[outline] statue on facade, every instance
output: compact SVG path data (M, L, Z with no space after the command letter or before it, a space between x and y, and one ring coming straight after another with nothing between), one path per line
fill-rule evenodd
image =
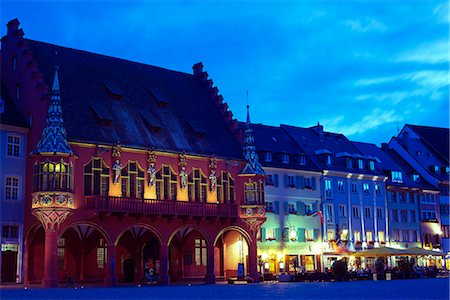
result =
M217 179L215 172L215 170L211 170L211 173L209 177L210 181L210 191L215 191L216 187L216 183Z
M149 176L149 186L153 186L155 184L156 168L155 170L156 155L153 149L148 153L148 158L149 166L147 172Z
M186 168L183 166L180 172L180 173L181 187L182 189L186 189L187 187L187 179L188 175L186 171Z
M179 163L178 163L181 168L180 173L179 173L181 185L181 189L186 189L187 187L187 181L188 175L186 171L187 159L187 157L185 153L183 153L179 155Z
M120 174L122 167L119 160L116 160L116 161L113 166L114 176L113 183L115 184L119 183Z
M117 144L112 147L112 154L111 154L113 161L115 158L115 162L112 168L114 172L113 184L114 183L115 184L119 183L120 174L122 167L120 164L121 151L121 147L118 141Z
M215 191L216 187L217 178L216 174L217 164L217 158L213 155L210 159L209 170L210 168L210 177L209 175L210 183L210 191Z

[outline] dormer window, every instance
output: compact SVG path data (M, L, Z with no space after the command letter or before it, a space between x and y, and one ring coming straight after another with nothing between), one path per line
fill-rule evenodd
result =
M433 166L433 170L435 173L439 173L439 166L435 165Z
M326 158L326 163L327 165L331 165L332 163L331 159L331 155L327 155Z
M265 162L271 162L272 160L272 152L266 151L265 154Z
M420 182L420 176L418 174L414 174L413 173L412 178L414 182Z
M450 167L448 166L445 167L445 172L448 174L450 171Z
M397 182L401 183L403 182L402 177L402 172L396 171L391 171L391 178L392 182Z
M300 155L299 160L299 164L302 165L306 165L306 156L304 155Z
M364 164L362 159L358 159L358 168L360 169L364 169Z
M346 160L347 168L350 169L352 168L352 159L351 158L347 158Z
M373 161L369 161L369 170L373 170L371 171L375 170L375 162Z
M287 164L289 163L289 154L284 153L283 155L282 153L282 163Z

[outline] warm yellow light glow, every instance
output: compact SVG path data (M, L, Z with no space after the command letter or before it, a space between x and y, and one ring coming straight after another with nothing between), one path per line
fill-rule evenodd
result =
M351 178L353 174L351 173L350 172L347 176L347 178Z
M346 229L345 229L341 232L345 235L349 234L348 233L348 230Z
M292 228L289 232L289 238L292 240L296 240L297 238L297 231L293 229Z
M284 256L280 251L279 253L278 251L277 256L278 261L279 261L283 260Z
M261 255L262 262L263 261L267 261L269 258L269 256L267 252L263 252Z
M361 175L358 175L358 179L360 180L363 179L364 175L363 174L359 174Z

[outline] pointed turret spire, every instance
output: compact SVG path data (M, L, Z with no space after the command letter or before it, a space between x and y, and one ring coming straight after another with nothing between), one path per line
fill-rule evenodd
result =
M63 122L59 83L58 72L58 67L55 67L55 72L52 90L52 95L48 109L46 121L46 125L41 136L41 138L36 148L31 154L54 154L73 155L74 153L67 141L66 136L66 131Z
M253 130L251 126L249 109L249 105L247 103L247 119L245 127L244 138L243 155L247 162L246 166L244 168L241 173L246 174L265 174L264 170L259 162L257 153L254 145L254 141Z

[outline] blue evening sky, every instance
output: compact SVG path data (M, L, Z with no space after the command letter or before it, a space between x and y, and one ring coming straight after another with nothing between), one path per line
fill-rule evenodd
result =
M245 121L246 89L249 93L252 122L273 125L285 124L309 127L320 121L326 131L340 132L352 140L379 143L390 139L404 123L445 127L449 127L449 6L447 0L408 1L404 0L350 1L142 1L15 1L1 0L1 23L17 17L28 38L131 60L191 73L193 64L201 61L236 117ZM5 35L6 26L2 25L0 34Z

